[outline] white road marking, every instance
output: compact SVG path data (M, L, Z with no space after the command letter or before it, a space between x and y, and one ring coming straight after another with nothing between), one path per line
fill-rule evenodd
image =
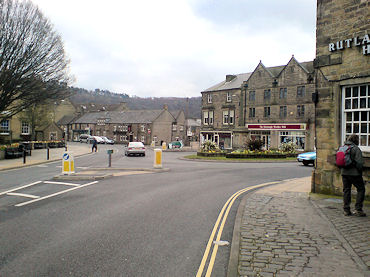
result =
M20 193L10 193L12 192L8 193L5 195L14 196L20 196L29 198L36 199L40 198L40 196L33 195Z
M4 192L0 192L0 195L8 194L8 193L22 189L28 187L41 183L43 181L38 181L33 183L32 183L24 186L12 189Z
M71 188L66 190L49 195L25 202L15 205L17 207L25 206L26 205L36 202L53 197L67 192L82 188L88 186L92 185L93 184L98 183L98 181L94 181L80 186Z
M49 166L45 165L36 165L36 167L38 167L45 168Z
M44 183L49 184L57 184L71 186L79 187L80 185L81 184L68 183L62 182L48 181L44 181Z

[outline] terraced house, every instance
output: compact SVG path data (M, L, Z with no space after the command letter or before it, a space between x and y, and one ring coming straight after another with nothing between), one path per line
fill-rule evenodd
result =
M262 139L265 149L278 148L282 143L291 142L295 143L298 149L305 150L314 150L315 124L314 105L312 101L312 94L315 88L313 62L300 63L293 56L285 66L266 67L260 62L252 73L233 75L227 75L224 81L202 92L202 114L201 141L210 140L218 144L220 148L230 149L243 147L249 139Z

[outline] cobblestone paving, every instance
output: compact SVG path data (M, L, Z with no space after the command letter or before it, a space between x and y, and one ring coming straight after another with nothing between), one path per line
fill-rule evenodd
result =
M366 276L351 257L333 232L330 225L319 214L307 198L307 194L296 192L271 193L262 190L250 196L247 201L242 220L238 271L240 276ZM363 240L358 245L363 248L363 253L368 253L369 248L365 249L367 245L362 245Z
M370 208L365 206L364 209L365 213L367 213L368 217L357 217L353 216L349 217L342 216L342 201L333 201L329 199L319 200L313 200L325 215L350 245L355 252L362 260L370 271Z

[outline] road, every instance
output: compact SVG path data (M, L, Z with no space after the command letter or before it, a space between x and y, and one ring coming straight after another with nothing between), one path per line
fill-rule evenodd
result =
M231 195L243 188L268 182L307 176L311 175L312 167L305 167L297 163L224 163L187 161L179 159L187 153L167 153L163 154L163 166L170 169L170 172L121 176L108 179L33 203L18 207L14 205L30 200L21 195L43 197L74 186L68 185L47 183L55 175L61 172L60 162L9 171L0 172L0 193L35 182L41 183L7 194L0 195L0 276L195 276L199 266L213 227L222 208ZM77 169L100 166L104 167L108 165L106 149L113 147L114 151L112 167L138 168L151 168L153 164L153 150L147 150L147 157L124 157L121 146L100 146L97 154L86 155L75 160ZM226 276L230 246L220 246L216 258L212 276ZM235 216L240 199L238 198L231 209L220 240L231 242ZM79 181L78 186L90 181Z

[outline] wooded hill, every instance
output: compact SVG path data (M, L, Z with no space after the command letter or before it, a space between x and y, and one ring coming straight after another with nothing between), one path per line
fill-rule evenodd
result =
M167 104L169 111L183 110L187 118L201 118L201 97L182 98L178 97L152 97L144 98L133 96L135 97L130 97L129 95L116 93L105 90L95 89L93 92L85 89L71 87L71 101L75 104L85 104L89 103L104 104L116 104L122 102L126 102L129 109L134 110L153 110L162 109L165 104Z

